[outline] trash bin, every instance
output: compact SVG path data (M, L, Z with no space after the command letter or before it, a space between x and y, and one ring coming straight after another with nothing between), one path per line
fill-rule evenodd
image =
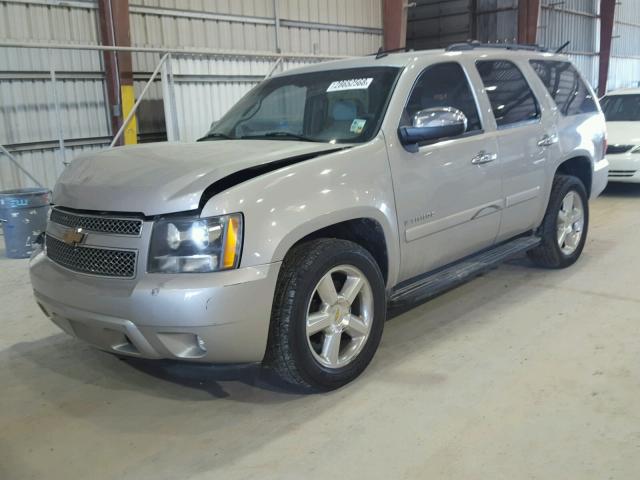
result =
M6 256L10 258L28 258L34 249L34 242L41 233L45 231L50 203L50 191L45 188L26 188L13 190L0 191L0 221L4 236Z

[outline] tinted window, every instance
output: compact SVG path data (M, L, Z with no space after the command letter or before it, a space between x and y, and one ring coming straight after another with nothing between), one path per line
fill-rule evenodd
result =
M532 60L530 63L538 75L545 85L550 95L554 100L563 115L569 116L598 111L597 110L596 104L589 90L580 77L577 71L570 62Z
M477 68L482 78L486 92L489 98L496 121L499 127L540 118L540 110L536 99L524 77L516 65L508 61L497 60L499 61L477 61Z
M414 115L421 110L436 107L451 107L461 110L466 116L468 121L467 132L477 131L481 129L481 124L475 100L462 67L457 63L444 63L428 67L419 77L410 96L402 117L401 126L411 126Z
M602 101L602 107L607 121L640 121L640 95L615 95L605 97Z

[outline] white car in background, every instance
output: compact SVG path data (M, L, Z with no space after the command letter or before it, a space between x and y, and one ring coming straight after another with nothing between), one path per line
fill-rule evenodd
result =
M613 91L600 100L607 121L608 141L607 157L610 163L609 181L616 182L640 183L640 88Z

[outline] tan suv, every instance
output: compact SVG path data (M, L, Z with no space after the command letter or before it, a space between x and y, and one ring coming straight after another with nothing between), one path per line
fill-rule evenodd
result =
M42 249L31 259L31 277L35 295L44 312L63 330L102 349L119 355L218 363L261 362L292 384L319 390L337 388L358 376L371 360L381 339L388 303L423 301L525 250L537 265L554 268L570 266L582 252L588 227L588 200L600 194L607 182L605 123L596 96L565 57L525 47L496 48L464 43L443 50L377 55L309 66L267 79L246 95L198 142L191 144L166 143L117 148L75 160L61 176L53 194L54 205Z

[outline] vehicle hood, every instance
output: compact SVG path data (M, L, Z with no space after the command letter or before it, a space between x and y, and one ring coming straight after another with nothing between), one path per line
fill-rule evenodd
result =
M640 145L640 121L634 122L619 122L607 122L608 144L611 145Z
M296 157L307 159L309 155L320 154L337 150L336 144L273 140L218 140L193 143L159 143L120 147L77 158L65 169L54 188L53 202L57 205L73 209L140 213L149 216L197 209L203 192L213 183L239 171Z

